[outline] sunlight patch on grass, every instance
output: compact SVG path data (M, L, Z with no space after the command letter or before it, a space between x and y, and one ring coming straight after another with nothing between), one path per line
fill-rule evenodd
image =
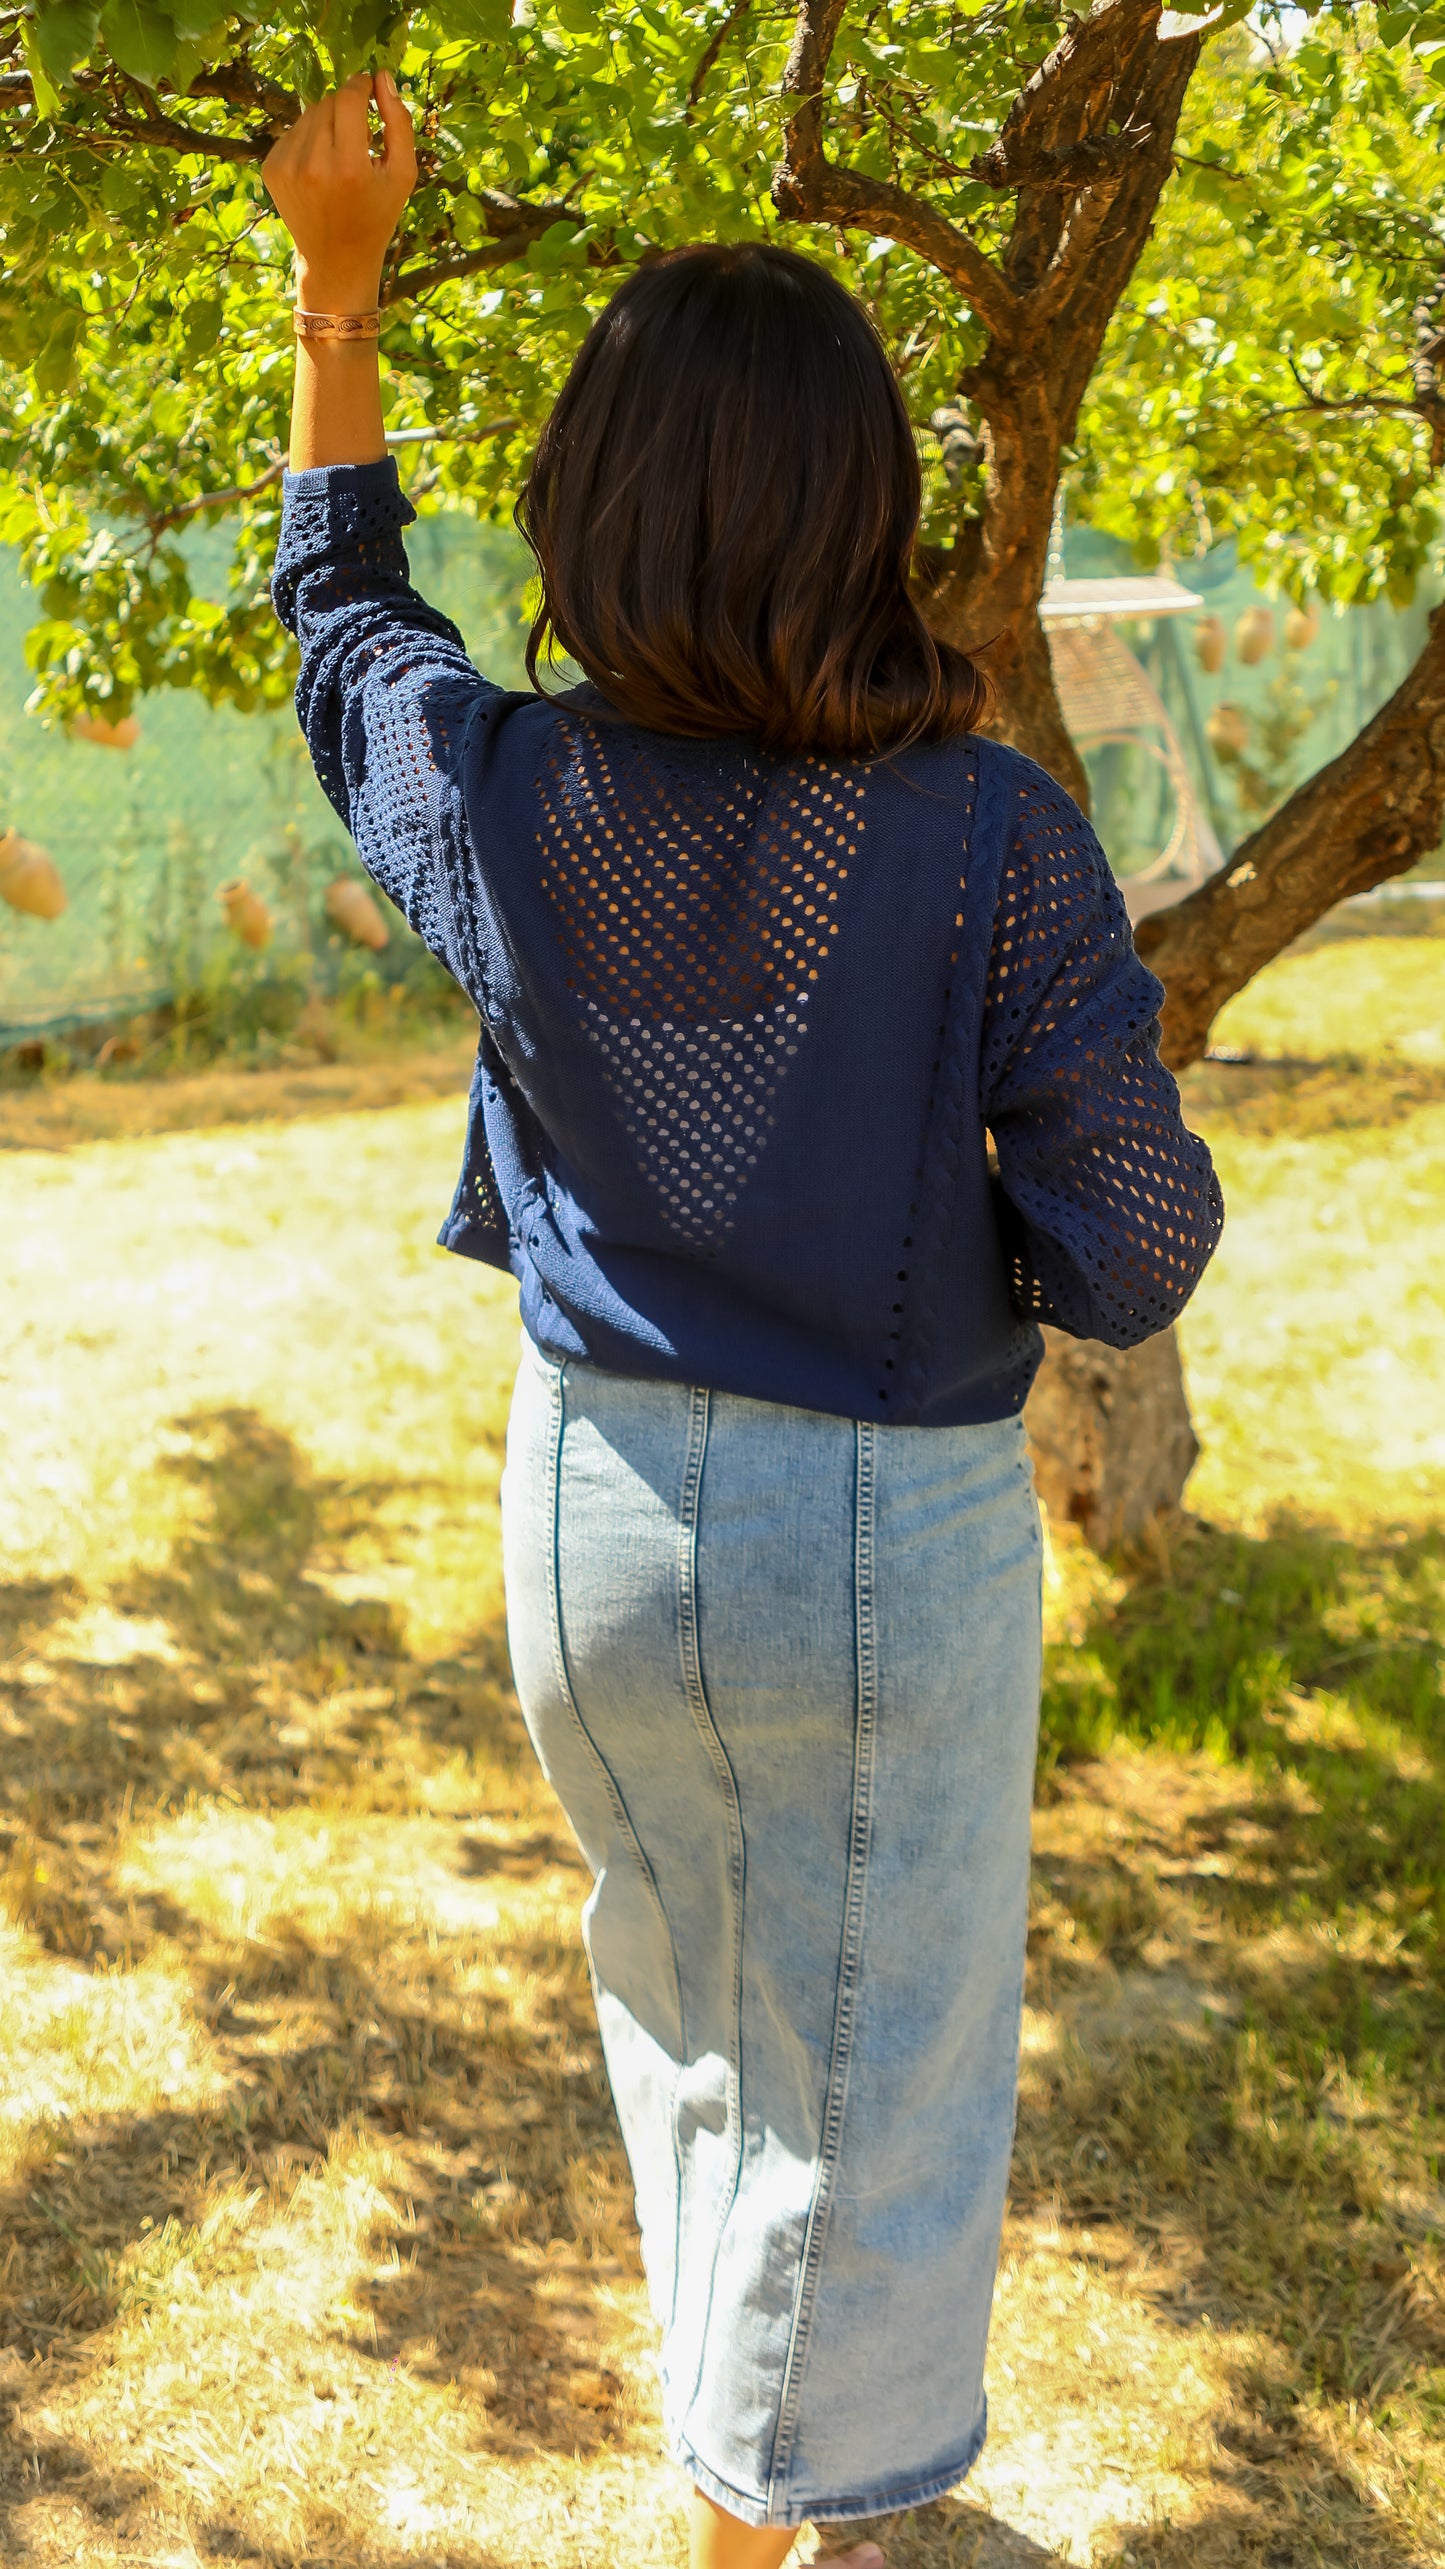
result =
M380 1474L394 1493L385 1549L390 1593L435 1636L494 1610L500 1592L494 1541L466 1550L455 1538L460 1497L494 1500L517 1320L511 1281L432 1245L455 1182L465 1116L461 1098L366 1116L84 1146L62 1158L18 1152L6 1164L7 1227L0 1245L0 1366L13 1380L0 1472L0 1541L13 1575L114 1577L126 1565L163 1560L187 1521L185 1485L167 1471L178 1419L215 1405L245 1403L282 1416L316 1468L363 1482ZM453 1538L444 1580L438 1583L426 1519L445 1513Z
M494 1886L460 1874L457 1830L421 1819L322 1820L305 1811L269 1815L202 1808L134 1836L114 1878L120 1891L164 1891L192 1920L225 1936L264 1937L274 1917L290 1919L310 1937L334 1935L374 1926L471 1935L495 1932L506 1913L509 1925L537 1903L540 1883L515 1886L511 1902L499 1900Z
M430 1247L461 1149L462 1096L349 1115L333 1080L317 1118L181 1131L10 1156L0 1272L0 1357L15 1393L0 1469L0 1911L0 2087L8 2112L0 2171L0 2552L40 2569L244 2561L252 2568L659 2569L685 2556L678 2484L661 2457L651 2324L575 1918L585 1883L570 1836L530 1758L507 1677L495 1505L517 1318L510 1285ZM1349 1043L1304 1071L1208 1066L1190 1084L1225 1170L1231 1229L1185 1334L1207 1445L1186 1522L1137 1560L1104 1565L1062 1533L1048 1567L1049 1658L1019 2143L991 2373L993 2440L970 2486L886 2529L891 2569L1039 2569L1048 2558L1185 2569L1290 2560L1390 2569L1441 2559L1445 2453L1444 1541L1435 1280L1445 1115L1439 1076L1392 1041L1422 1021L1422 941L1382 941ZM1319 1008L1344 964L1281 967L1291 1009Z
M210 2048L188 2009L186 1987L159 1960L136 1970L85 1971L36 1951L32 1938L4 1918L3 1909L23 1909L28 1885L19 1866L0 1879L0 2179L32 2126L149 2102L194 2110L217 2099L222 2090Z
M1258 1055L1310 1060L1377 1059L1392 1053L1428 1066L1445 1065L1445 931L1413 938L1360 937L1319 944L1288 954L1228 1003L1214 1025L1211 1041L1219 1047L1243 1047Z
M1224 1239L1182 1326L1185 1360L1205 1451L1189 1489L1189 1506L1213 1520L1258 1530L1283 1506L1348 1526L1438 1517L1445 1495L1445 1105L1386 1130L1321 1133L1306 1141L1237 1133L1218 1106L1196 1117L1216 1156L1228 1206Z

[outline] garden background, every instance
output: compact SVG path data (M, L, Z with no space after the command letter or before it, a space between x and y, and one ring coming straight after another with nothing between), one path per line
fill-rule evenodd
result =
M1427 7L1170 11L1119 0L1072 19L1043 0L798 0L513 0L287 0L253 18L162 0L23 0L0 16L0 518L36 588L0 579L0 825L50 851L70 897L59 917L0 917L0 2561L45 2569L670 2569L685 2556L684 2494L663 2453L644 2280L577 1931L584 1870L523 1738L506 1655L496 1505L518 1321L511 1283L433 1246L463 1144L470 1019L395 918L380 952L335 935L324 894L356 861L307 773L265 590L289 375L287 257L258 181L268 141L334 78L384 55L418 106L426 165L383 281L389 429L438 508L411 531L416 571L498 676L516 676L523 567L505 515L561 369L615 277L665 242L766 231L825 258L867 303L897 364L923 455L930 613L957 639L993 635L1010 735L1079 783L1037 612L1063 490L1071 576L1168 567L1231 629L1269 576L1272 651L1206 672L1185 619L1129 630L1174 720L1227 867L1140 932L1168 990L1163 1041L1222 1173L1230 1218L1180 1337L1201 1454L1182 1500L1105 1554L1061 1511L1048 1532L1047 1650L1019 2131L989 2372L990 2444L968 2483L884 2533L893 2569L1445 2569L1445 903L1445 617L1436 624L1445 448L1445 26ZM1123 752L1090 779L1116 866L1135 872L1159 817ZM275 923L255 950L227 931L217 893L244 877ZM119 752L58 728L129 716L140 738ZM1224 706L1239 708L1249 757L1211 752Z

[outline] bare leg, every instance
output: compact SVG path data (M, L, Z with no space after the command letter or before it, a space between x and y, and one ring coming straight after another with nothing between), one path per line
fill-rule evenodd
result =
M797 2539L797 2528L753 2527L730 2515L695 2488L692 2500L690 2569L781 2569Z
M727 2513L699 2491L694 2489L691 2519L690 2569L782 2569L797 2539L795 2528L752 2527ZM883 2569L883 2554L869 2542L842 2554L828 2552L827 2559L849 2569Z

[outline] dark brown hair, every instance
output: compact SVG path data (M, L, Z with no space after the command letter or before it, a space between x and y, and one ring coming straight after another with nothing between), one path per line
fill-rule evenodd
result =
M932 637L908 588L922 495L913 430L882 345L864 312L824 268L788 249L751 243L681 249L648 261L624 283L590 330L543 432L517 516L541 570L542 604L529 636L526 668L536 686L539 657L560 646L620 714L652 730L694 736L747 735L773 751L811 751L859 759L970 729L984 711L986 684L964 654Z

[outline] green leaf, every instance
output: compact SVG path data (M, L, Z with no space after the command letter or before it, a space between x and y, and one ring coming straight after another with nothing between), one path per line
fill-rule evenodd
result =
M88 0L54 0L38 13L35 23L35 41L46 70L58 85L68 85L75 65L86 59L95 44L99 23L99 6Z
M8 296L0 300L0 359L19 368L28 365L43 346L47 333L47 319L27 297Z
M85 318L79 309L69 306L61 314L52 328L45 345L34 362L33 371L38 391L53 400L67 390L74 374L76 353Z
M212 47L205 38L178 42L169 77L177 92L188 93L196 74L212 57Z
M281 79L296 91L304 107L313 104L325 91L328 85L325 71L309 35L302 33L294 37L281 56Z
M444 36L491 43L499 42L507 36L511 22L509 0L429 0L428 13Z
M529 269L545 272L587 265L587 239L583 230L576 224L563 219L555 222L528 249L526 263Z
M143 201L144 192L135 174L120 161L108 163L102 174L100 184L101 202L108 213L122 213L133 209Z
M37 112L52 122L58 120L62 111L61 97L49 73L38 42L38 32L33 22L22 20L20 31L21 46L31 79Z
M173 19L145 0L107 0L100 17L100 28L111 56L120 68L153 89L171 70L177 51L177 29Z
M195 300L186 306L182 319L187 357L194 358L204 354L214 347L220 335L224 314L224 305L218 297L203 297Z

